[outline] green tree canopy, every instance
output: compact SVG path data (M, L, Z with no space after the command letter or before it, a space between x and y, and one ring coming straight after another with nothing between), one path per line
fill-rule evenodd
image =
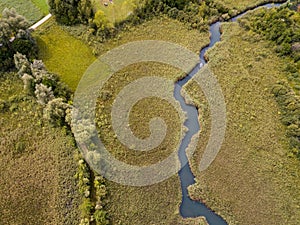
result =
M57 21L60 23L68 25L72 25L78 23L87 23L89 19L93 17L93 12L92 7L91 0L49 0L48 3L50 7L50 12L55 15Z
M15 9L5 9L2 13L2 18L0 18L0 70L6 70L14 66L13 57L15 53L19 52L25 55L30 59L31 59L37 55L37 46L35 41L31 34L30 30L28 29L29 25L28 21L22 16L17 13Z

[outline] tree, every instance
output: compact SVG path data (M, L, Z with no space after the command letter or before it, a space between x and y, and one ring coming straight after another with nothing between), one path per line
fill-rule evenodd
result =
M107 18L106 17L106 16L102 10L98 10L95 15L95 17L93 21L93 22L96 26L98 29L103 30L106 28L107 28L108 24L109 23Z
M91 0L49 0L48 3L50 7L50 12L55 15L57 21L60 23L68 25L72 25L78 23L87 23L89 19L93 18L93 11L92 7Z
M91 1L89 0L80 0L79 4L78 5L79 18L82 23L86 23L91 19L94 17L94 13L92 7Z
M46 105L47 103L53 99L54 99L53 91L52 91L51 87L48 87L43 84L36 84L35 88L35 92L34 92L36 96L37 100L38 103L42 105Z
M55 15L56 19L58 22L63 24L70 25L78 23L79 21L78 14L79 16L78 5L80 0L49 0L48 3L50 7L50 12Z
M17 52L14 56L14 60L15 66L18 70L18 74L20 78L21 77L26 73L30 73L31 72L30 67L30 63L27 58L26 55L22 55L21 53Z
M22 78L24 85L24 89L27 94L32 94L34 91L34 78L30 75L26 73L22 76Z
M56 98L49 101L44 109L44 118L51 122L52 125L57 126L61 126L66 124L65 118L67 114L67 109L70 109L70 105L64 102L62 98Z
M18 52L26 56L30 59L34 58L37 54L37 46L36 42L32 36L30 30L28 29L29 25L26 19L22 16L18 15L15 9L5 9L2 13L2 18L0 18L0 70L6 70L14 66L13 59L14 61L13 55Z

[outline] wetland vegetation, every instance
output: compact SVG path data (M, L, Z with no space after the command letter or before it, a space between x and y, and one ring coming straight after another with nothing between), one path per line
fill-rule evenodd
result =
M209 25L218 20L224 21L241 12L265 2L253 0L245 1L230 1L208 0L202 1L162 0L126 1L116 0L105 5L106 1L74 0L72 4L62 0L49 0L49 9L54 16L34 32L28 30L29 25L48 13L47 1L37 0L8 1L0 0L0 10L13 7L29 21L6 9L0 19L1 68L0 79L0 159L1 163L0 188L0 224L94 224L98 225L133 224L140 225L147 224L207 224L204 218L182 218L179 210L182 194L178 174L160 183L144 187L125 186L105 179L90 168L78 149L72 133L70 116L73 95L80 80L87 68L101 55L116 47L133 41L148 40L161 40L176 43L196 53L209 44ZM247 14L236 22L225 22L221 24L222 40L206 53L209 68L216 77L223 91L227 109L227 122L226 135L219 154L208 169L200 173L198 167L210 133L211 118L205 95L192 79L183 87L191 102L198 108L201 131L195 154L189 162L197 183L188 188L191 199L200 200L231 224L287 224L296 225L300 223L300 165L300 133L300 76L299 52L300 46L300 17L297 11L298 1L291 1L278 9L261 9ZM112 104L119 91L131 82L145 76L161 76L175 82L187 74L168 65L152 62L144 62L131 65L119 71L107 80L97 99L96 120L99 137L116 158L132 165L145 166L164 159L179 142L180 124L179 116L175 109L166 101L153 97L138 102L131 111L128 125L137 137L145 138L149 136L149 121L156 116L162 117L168 126L167 134L164 140L158 147L147 153L132 151L117 139L112 128L111 115Z

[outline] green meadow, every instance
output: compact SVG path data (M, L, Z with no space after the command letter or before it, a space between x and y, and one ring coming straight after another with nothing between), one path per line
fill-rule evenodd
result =
M40 51L39 52L39 58L42 59L45 64L49 70L60 75L61 79L75 92L77 85L85 71L94 61L96 59L93 55L91 49L81 41L75 38L61 28L52 19L41 26L37 32L35 33Z
M47 4L47 0L0 0L0 12L1 12L6 8L15 8L17 12L27 18L29 22L33 24L35 22L40 19L45 15L49 13L48 5Z
M118 22L125 19L133 10L139 3L139 0L114 0L110 2L109 0L93 0L94 9L95 11L100 10L104 12L108 19L111 23Z

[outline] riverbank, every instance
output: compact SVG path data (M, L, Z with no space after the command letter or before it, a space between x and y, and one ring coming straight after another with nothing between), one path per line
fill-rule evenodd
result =
M208 139L210 122L207 103L198 100L204 98L200 91L191 81L186 88L192 95L201 112L201 135L197 150L191 162L192 170L196 177L198 183L190 188L190 195L195 199L201 199L226 220L230 224L240 224L244 225L257 224L299 224L300 219L299 210L300 194L298 189L299 185L299 163L296 158L287 156L289 152L288 141L285 137L285 129L280 122L279 109L270 91L271 86L279 79L286 79L283 73L284 63L268 46L268 42L260 40L257 36L249 34L235 23L225 23L222 27L223 33L221 42L208 52L209 61L208 65L217 78L222 88L227 107L227 127L225 140L216 159L206 171L199 173L198 168L201 157Z

